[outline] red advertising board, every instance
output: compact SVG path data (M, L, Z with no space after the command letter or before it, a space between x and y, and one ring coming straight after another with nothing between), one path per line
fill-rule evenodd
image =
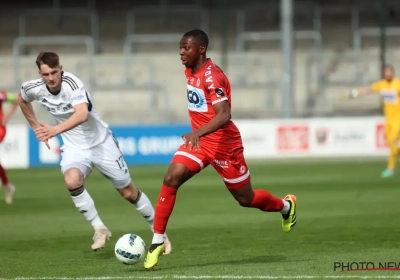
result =
M277 127L277 148L278 152L305 152L309 150L310 146L310 131L308 125L281 125Z
M385 130L385 126L382 122L381 124L377 124L376 126L375 141L377 150L378 149L386 149L387 147L387 145L385 139L385 133L384 128Z

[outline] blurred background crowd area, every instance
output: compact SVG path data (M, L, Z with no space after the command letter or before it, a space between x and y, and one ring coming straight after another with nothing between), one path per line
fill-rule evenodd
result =
M224 70L232 83L233 97L233 118L299 118L314 117L380 115L382 110L379 95L352 101L341 99L344 90L373 82L381 77L381 69L384 64L391 64L396 68L400 53L398 42L400 34L400 1L396 0L262 0L133 0L129 1L81 0L16 1L0 3L0 88L17 92L22 82L39 77L35 63L36 55L42 51L54 51L59 53L64 70L74 73L84 81L100 114L109 124L170 123L187 122L186 80L179 56L179 40L184 33L192 29L202 29L210 35L209 56ZM35 105L41 120L49 118L46 112ZM19 112L12 122L25 122Z

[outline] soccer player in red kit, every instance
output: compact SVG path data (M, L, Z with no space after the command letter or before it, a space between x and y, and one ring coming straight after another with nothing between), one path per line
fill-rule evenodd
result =
M3 142L6 135L6 125L11 117L15 112L18 106L18 103L15 95L8 93L4 91L0 90L0 143ZM5 200L6 204L12 204L13 198L15 191L15 185L11 184L9 180L5 170L0 163L0 177L1 183L5 188ZM2 107L4 102L8 102L12 104L11 105L7 113L4 116Z
M174 206L177 192L179 187L198 172L210 165L219 173L229 191L242 207L257 208L266 212L280 212L282 216L282 227L285 232L289 232L296 223L296 196L288 195L283 199L274 196L265 190L253 190L251 185L250 174L243 154L244 150L239 130L231 120L231 89L229 80L221 69L205 56L208 45L208 36L202 30L193 30L184 34L180 42L180 53L182 64L186 66L188 110L191 121L192 132L182 135L184 142L175 154L164 178L160 193L155 210L154 233L153 239L145 260L144 267L149 270L156 265L164 250L163 235Z

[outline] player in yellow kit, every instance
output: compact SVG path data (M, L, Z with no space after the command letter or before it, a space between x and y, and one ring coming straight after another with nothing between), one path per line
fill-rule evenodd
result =
M384 103L384 112L386 120L385 127L385 137L390 150L390 156L389 156L387 169L382 172L381 177L385 178L393 176L399 154L399 148L397 143L400 139L400 79L396 78L394 67L389 65L384 68L384 78L376 82L369 86L354 89L349 92L349 97L354 98L373 93L377 93L381 95Z

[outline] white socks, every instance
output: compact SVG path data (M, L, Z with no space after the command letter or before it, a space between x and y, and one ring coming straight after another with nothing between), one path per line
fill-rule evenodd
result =
M284 205L281 211L279 211L283 214L287 214L289 212L290 208L290 203L286 200L282 199L284 204Z
M159 244L164 242L164 234L158 234L156 233L153 235L152 244Z
M144 217L151 227L152 227L153 224L155 211L149 199L145 193L141 191L139 191L139 196L135 203L132 203L140 214Z
M97 211L93 200L87 191L86 191L82 185L81 190L75 190L71 192L71 196L74 203L79 212L86 218L86 220L90 222L94 229L95 229L104 225L99 216ZM74 194L78 194L75 197ZM79 194L77 193L82 192Z
M83 186L75 190L71 191L70 190L72 199L76 207L81 214L90 222L94 229L95 229L104 225L98 214L93 200L87 191L86 191ZM154 231L153 226L155 211L149 199L146 194L140 191L140 196L136 202L132 203L140 214L142 215L149 224L153 233ZM152 243L164 243L164 237L167 238L166 234L154 234L153 241Z
M135 207L139 212L146 220L149 224L152 231L153 232L154 232L153 223L154 221L155 211L149 199L145 193L141 191L140 192L140 196L138 200L134 203L133 204ZM154 234L153 241L152 243L162 243L167 236L166 234ZM154 242L154 238L155 239L160 242Z

